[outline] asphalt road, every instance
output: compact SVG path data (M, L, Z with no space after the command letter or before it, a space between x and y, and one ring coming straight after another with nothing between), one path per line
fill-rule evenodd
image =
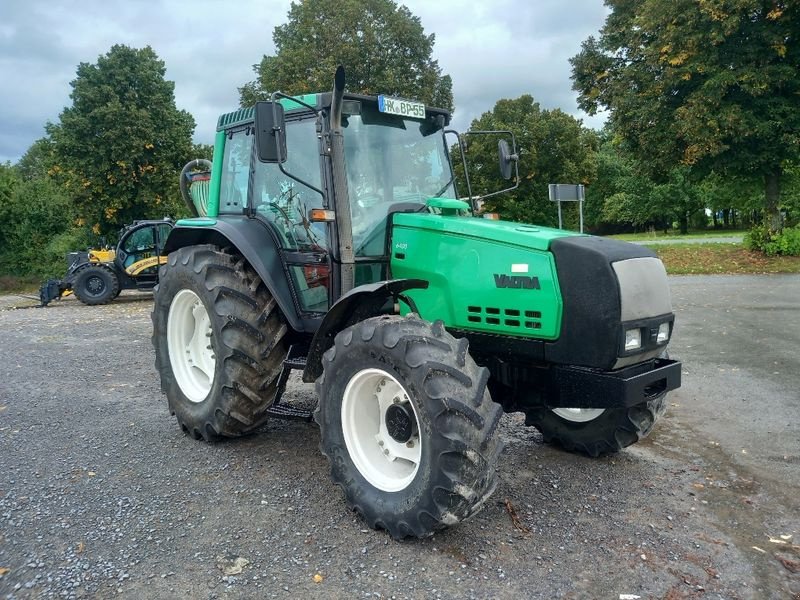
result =
M548 446L515 415L504 416L500 432L506 442L499 469L500 486L484 510L469 521L428 539L394 542L384 533L370 530L345 507L340 491L330 483L315 425L273 420L264 433L226 443L204 444L185 437L167 410L153 367L148 297L125 293L110 306L91 308L69 299L42 309L10 309L30 302L14 297L0 298L0 598L523 598L800 598L800 351L800 276L671 277L677 327L670 353L684 362L683 387L670 395L668 412L647 440L615 456L589 460ZM292 381L288 400L305 407L314 401L312 388Z

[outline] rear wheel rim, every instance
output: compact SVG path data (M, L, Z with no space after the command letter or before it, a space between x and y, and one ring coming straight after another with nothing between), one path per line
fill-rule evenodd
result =
M345 443L350 457L360 474L374 487L385 492L398 492L408 487L417 475L422 455L421 439L419 433L419 420L415 408L403 386L391 375L380 369L370 368L358 372L350 379L343 393L341 409L341 419ZM408 438L399 432L409 427L412 433ZM398 424L398 417L404 422Z
M605 411L604 409L580 408L556 408L551 411L563 419L571 422L580 423L588 422L596 419L602 415Z
M176 382L187 399L194 403L203 402L211 389L217 360L213 351L213 337L210 319L207 310L198 296L192 290L184 289L175 295L170 306L167 322L167 342L170 362Z

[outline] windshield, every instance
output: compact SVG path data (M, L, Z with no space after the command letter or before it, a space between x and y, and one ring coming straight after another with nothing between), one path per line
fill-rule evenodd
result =
M361 115L354 115L343 118L345 155L352 220L355 256L378 256L384 254L385 231L387 215L393 204L404 203L418 204L421 210L430 196L455 197L452 174L441 129L435 132L428 122L383 114L365 103Z

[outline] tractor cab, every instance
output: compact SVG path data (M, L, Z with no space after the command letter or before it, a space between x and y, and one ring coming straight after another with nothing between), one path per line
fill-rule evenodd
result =
M182 230L233 224L241 232L252 229L245 221L261 223L260 234L268 240L253 240L253 245L273 247L277 265L288 274L287 297L277 296L282 308L294 314L306 330L314 331L325 313L343 295L355 287L390 278L389 227L396 213L438 213L443 206L454 207L463 215L472 214L473 204L459 201L447 140L449 112L406 100L343 93L341 89L332 93L290 97L276 92L271 101L224 115L219 118L214 163L202 166L207 171L181 176L189 189L184 198L196 217L179 221L168 250L185 244L185 240L214 237ZM512 163L515 158L507 149L514 144L511 132L480 132L503 136L501 162ZM208 209L202 210L196 197L208 198Z
M172 221L165 220L161 221L136 221L132 224L122 229L113 260L119 270L125 272L128 276L136 278L141 283L148 282L144 285L154 284L157 276L157 272L163 247L172 228Z

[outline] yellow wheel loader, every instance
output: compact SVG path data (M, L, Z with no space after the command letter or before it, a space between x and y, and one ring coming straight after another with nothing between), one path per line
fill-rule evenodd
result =
M54 299L59 299L73 293L85 305L97 305L106 304L118 296L122 289L152 290L158 280L158 268L167 261L163 253L164 243L173 226L172 219L136 221L123 229L116 248L90 249L86 251L70 252L67 256L68 270L62 279L50 279L40 287L41 306L45 306Z

